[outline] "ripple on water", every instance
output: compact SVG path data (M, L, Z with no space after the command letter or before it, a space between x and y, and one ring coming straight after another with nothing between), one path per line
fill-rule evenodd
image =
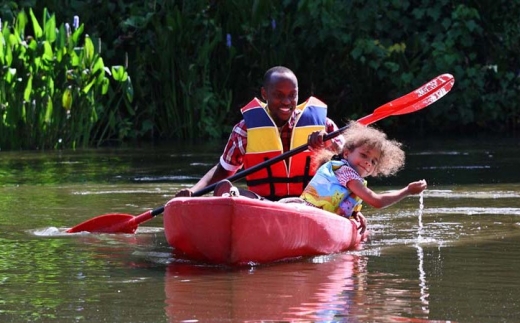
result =
M428 208L423 210L423 214L454 214L477 215L520 215L520 208L514 208L506 207L502 208L498 207L452 207L448 208Z
M44 237L73 236L84 235L108 235L104 234L85 232L69 233L66 231L70 228L44 227L46 228L42 228L27 230L27 233L37 236ZM161 227L148 227L144 226L138 228L135 234L124 234L132 236L139 234L148 234L159 233L165 230ZM119 236L123 236L123 234L119 234Z
M498 190L490 191L464 191L442 190L437 190L429 189L424 192L424 197L446 198L451 199L463 198L474 199L491 199L512 198L516 198L520 197L520 192L510 191L496 191Z

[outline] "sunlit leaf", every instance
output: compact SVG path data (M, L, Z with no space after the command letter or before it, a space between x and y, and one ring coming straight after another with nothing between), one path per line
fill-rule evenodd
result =
M65 48L58 48L58 50L56 52L56 60L58 63L62 61L65 50Z
M94 84L95 83L95 79L91 81L81 90L85 93L89 93L89 92Z
M44 43L43 41L43 46L44 50L43 55L43 59L49 61L49 62L54 60L54 56L53 53L52 48L49 42L45 41Z
M24 121L22 122L26 122L26 104L23 104L22 106L21 113L22 111L21 115L21 119Z
M8 46L6 47L5 56L5 61L4 65L7 66L11 66L13 59L12 51L10 46Z
M85 38L84 50L85 52L85 57L89 65L91 63L94 56L94 46L92 41L88 35Z
M6 74L5 75L5 80L6 80L8 84L10 84L12 83L15 76L16 76L16 71L18 71L14 68L8 68L8 70Z
M38 44L36 40L32 39L31 38L28 42L28 48L29 48L34 51L36 51L38 46Z
M71 63L72 67L76 67L79 66L80 62L80 58L79 57L74 50L70 54L70 65Z
M108 78L104 78L102 81L102 94L105 95L108 91L110 83Z
M15 24L15 28L14 30L17 35L18 35L18 39L23 39L24 37L25 26L26 26L28 22L28 18L25 12L26 11L20 11L17 16L17 18Z
M124 67L120 65L116 66L112 66L111 70L113 78L117 81L120 82L124 82L127 80L128 76L128 75Z
M48 94L52 96L53 95L55 90L54 83L54 79L52 77L48 77L47 80L47 88Z
M45 23L45 27L44 25L45 31L45 37L47 41L51 42L51 43L55 41L57 37L56 30L56 21L54 13Z
M32 91L32 84L33 76L31 75L28 80L24 91L24 101L29 102L30 102Z
M74 31L71 36L74 46L75 45L77 44L79 40L79 36L83 33L84 28L84 24L81 24L79 28Z
M92 67L92 74L95 74L100 70L104 71L105 66L102 58L100 57L98 57L95 62L93 66Z
M68 88L66 88L62 96L62 106L65 110L70 111L72 104L73 98L71 90L69 86Z
M50 123L52 118L53 110L53 103L51 98L49 96L47 99L46 111L45 115L44 120L46 123Z
M35 16L33 11L31 7L29 10L29 12L33 27L34 36L36 39L40 39L42 37L43 33L43 31L36 17Z

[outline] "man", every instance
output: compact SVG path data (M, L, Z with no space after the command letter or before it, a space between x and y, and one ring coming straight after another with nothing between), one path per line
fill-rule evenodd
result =
M175 196L191 196L193 192L234 175L237 171L243 167L247 169L296 147L309 143L310 150L298 154L247 176L246 181L249 190L265 198L275 201L286 197L299 196L314 174L314 170L310 169L310 157L312 150L325 146L336 151L341 145L341 136L331 141L323 142L324 135L338 129L335 123L326 116L327 106L318 99L311 97L305 102L297 106L298 98L298 82L294 73L288 68L281 66L276 66L266 72L261 89L261 94L266 104L255 98L251 102L241 109L244 119L235 125L218 164L208 171L192 188L180 190Z

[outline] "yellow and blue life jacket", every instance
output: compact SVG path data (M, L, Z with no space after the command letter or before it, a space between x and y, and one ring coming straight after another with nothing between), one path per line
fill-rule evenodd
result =
M313 205L318 208L340 215L347 217L351 216L353 212L360 211L362 206L362 200L351 192L346 186L339 182L334 172L343 167L351 167L346 160L333 160L321 165L313 178L309 183L300 197L308 203ZM367 183L364 179L364 184L366 187Z
M299 196L313 175L310 165L311 151L307 150L288 159L287 163L281 161L247 176L246 181L248 189L270 200L276 200L290 196ZM247 128L247 142L246 153L244 157L244 167L247 169L283 153L283 146L278 128L266 109L266 104L255 98L251 102L241 109ZM308 137L312 132L325 130L327 106L317 98L311 97L296 108L302 111L298 116L291 137L290 150L307 143Z

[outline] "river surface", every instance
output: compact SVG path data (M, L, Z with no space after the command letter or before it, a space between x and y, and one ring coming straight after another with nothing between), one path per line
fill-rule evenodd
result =
M110 213L124 213L136 215L163 205L182 187L190 186L216 161L223 145L219 143L70 151L24 152L0 152L0 322L456 322L520 322L520 148L518 140L439 140L406 142L407 165L397 176L381 180L369 180L370 187L378 192L402 187L412 180L427 179L429 186L422 199L418 196L410 197L388 208L377 210L365 205L364 213L369 221L370 239L357 250L332 255L295 259L267 265L227 268L178 259L164 237L161 215L141 225L136 234L65 234L64 230L95 216Z

